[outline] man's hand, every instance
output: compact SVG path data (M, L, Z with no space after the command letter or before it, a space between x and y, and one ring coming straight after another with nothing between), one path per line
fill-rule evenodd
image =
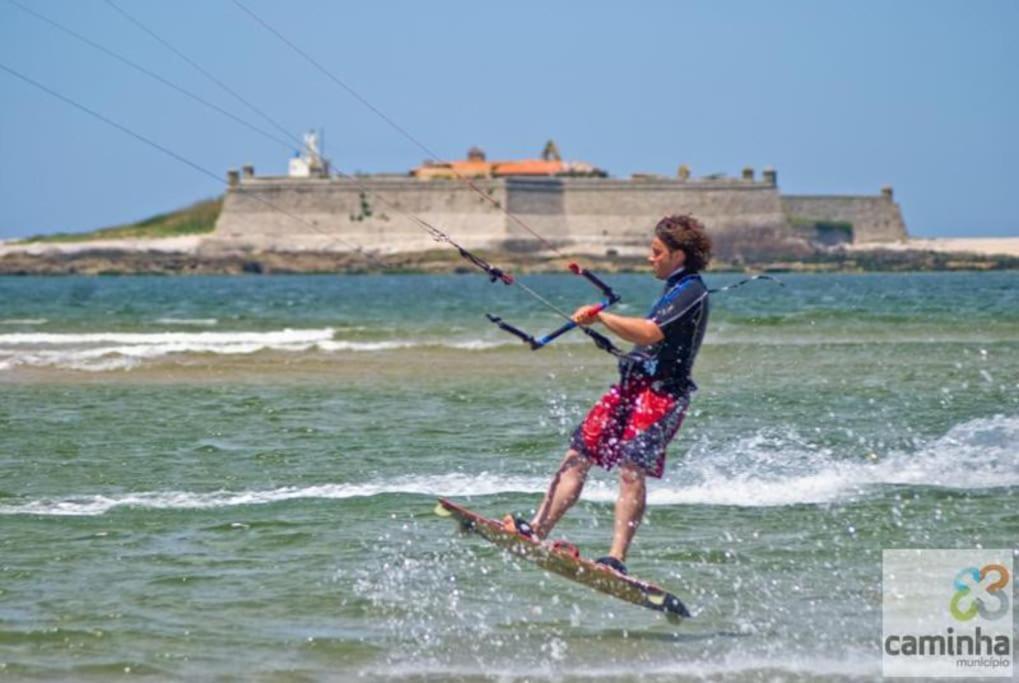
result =
M579 325L586 326L598 322L623 339L632 343L644 345L654 344L664 339L664 334L655 322L650 319L620 316L601 310L600 305L586 305L577 309L570 318Z
M577 309L571 317L573 321L579 325L586 326L598 321L598 317L602 307L599 305L586 305Z

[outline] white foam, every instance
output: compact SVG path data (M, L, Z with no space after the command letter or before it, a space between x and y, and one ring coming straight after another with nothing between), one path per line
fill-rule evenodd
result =
M508 346L517 346L521 344L519 341L510 339L497 341L491 340L468 340L452 342L447 345L451 348L462 350L475 351L479 351Z
M362 352L385 351L410 348L421 345L415 342L404 340L362 341L335 340L331 341L318 342L317 347L322 350L334 352L343 351Z
M730 345L776 347L805 347L822 345L829 346L922 345L921 346L952 344L1000 343L1019 340L1019 336L1006 332L991 332L977 328L958 332L946 333L940 330L927 334L920 333L910 334L876 334L868 332L850 336L839 336L827 331L822 334L812 334L800 328L787 331L776 331L770 330L765 334L751 332L709 331L705 341L705 346L725 346Z
M747 506L772 506L827 503L863 497L882 485L918 485L960 490L974 490L1019 486L1019 416L998 416L976 419L953 427L949 432L915 451L893 451L881 454L871 452L865 460L856 452L852 457L813 447L795 434L759 434L740 441L733 450L726 453L713 452L709 444L698 444L685 460L679 459L671 465L673 473L664 486L650 493L649 502L662 505L691 504Z
M881 676L880 658L875 659L871 651L850 650L844 653L834 653L816 656L787 654L779 657L749 653L728 653L712 659L696 659L684 658L680 661L633 661L624 665L616 662L593 665L570 662L568 667L558 666L548 657L538 663L520 659L509 662L488 662L483 666L430 661L407 663L387 663L384 669L370 668L360 671L360 676L370 678L379 676L392 681L429 679L446 680L480 677L487 679L513 681L518 680L555 682L565 680L615 681L624 680L670 681L699 679L706 680L760 680L777 681L802 678L817 679L860 678L873 681Z
M185 318L163 317L155 320L155 322L161 324L185 326L206 327L211 327L217 325L219 321L215 318Z
M327 484L304 487L282 487L273 489L231 492L224 490L208 492L156 491L111 495L78 496L59 499L41 499L13 505L0 505L0 514L61 515L93 516L103 514L117 507L132 507L154 509L204 509L250 505L260 505L298 499L342 499L368 497L393 493L455 496L478 495L493 495L509 491L530 492L541 490L545 483L538 478L489 476L485 474L475 476L456 473L446 475L414 476L383 482Z
M96 372L130 369L145 361L173 354L218 354L227 355L250 354L265 350L298 352L307 350L332 339L333 328L309 329L288 329L257 332L164 332L142 333L103 332L91 333L22 333L0 334L0 370L20 366L57 367Z
M1019 486L1019 416L997 416L964 422L918 451L893 453L874 461L840 459L831 452L806 448L802 441L765 434L744 439L726 454L696 447L688 455L673 456L670 478L649 484L648 504L655 506L704 505L759 507L830 503L867 496L887 485L919 485L958 490L977 490ZM200 509L265 504L298 499L341 499L403 493L433 496L468 497L514 493L543 494L549 481L543 476L511 476L482 473L474 474L412 475L379 481L240 491L189 492L185 491L154 491L113 495L97 495L28 501L0 506L0 514L71 515L100 515L119 506L159 509ZM614 477L592 477L582 495L585 500L608 503L615 500L617 493Z
M312 343L331 339L334 333L333 328L310 329L296 329L286 328L282 330L251 332L141 332L137 333L117 332L71 333L20 333L0 334L0 346L62 346L91 345L109 343L145 346L155 346L168 344L189 345L193 344L210 346L243 343L266 345L296 343Z
M0 370L21 366L56 367L96 372L129 369L145 361L173 354L209 354L236 355L251 354L264 350L295 352L315 350L330 353L384 352L412 348L449 348L467 351L480 351L518 343L511 339L420 339L350 340L334 339L335 327L315 329L288 329L256 332L250 331L153 332L21 333L0 334ZM216 319L179 319L161 318L158 322L210 326L217 324Z
M8 319L0 319L0 325L41 325L49 321L44 318L10 318Z

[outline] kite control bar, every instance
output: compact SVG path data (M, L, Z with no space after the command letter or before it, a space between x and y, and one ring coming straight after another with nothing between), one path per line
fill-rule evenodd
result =
M614 354L621 353L619 349L605 336L595 331L577 324L574 320L569 320L557 329L541 337L537 338L491 314L486 314L487 318L501 329L519 338L533 350L539 350L567 332L578 327L588 336L592 339L598 348ZM590 271L581 267L575 263L569 263L569 270L575 274L583 277L602 292L605 298L595 306L596 313L605 310L622 299L612 288Z
M568 265L568 269L575 274L583 277L600 290L601 290L606 297L613 304L619 301L621 297L614 292L611 287L599 278L592 272L583 268L573 261Z

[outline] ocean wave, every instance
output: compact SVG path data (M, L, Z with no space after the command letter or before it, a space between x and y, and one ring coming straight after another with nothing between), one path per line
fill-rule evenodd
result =
M162 317L154 321L159 324L202 327L211 327L217 325L219 321L215 318L186 318Z
M265 490L196 492L178 491L156 491L109 495L80 496L55 499L40 499L12 505L0 505L0 514L91 516L100 515L119 507L129 507L155 509L204 509L252 505L261 505L299 499L341 499L370 497L386 494L411 494L460 496L469 495L494 495L509 491L532 492L543 489L544 481L534 477L513 477L481 475L471 475L459 474L413 476L378 482L326 484L303 487L283 487Z
M253 354L261 351L343 353L378 353L417 349L449 349L468 352L481 352L506 348L522 348L520 342L512 337L483 334L476 337L464 335L444 338L435 336L390 337L382 339L350 339L334 338L343 331L364 331L362 327L328 327L324 328L257 331L180 331L128 332L107 331L75 333L43 332L22 332L0 333L0 371L9 370L18 366L47 367L93 372L128 370L170 355L204 354L236 356ZM718 336L708 341L715 345L741 344L785 346L793 345L857 343L861 340L748 338ZM214 327L219 321L214 318L160 318L155 322L193 327ZM556 345L587 347L589 342L580 335L557 340ZM923 343L946 340L913 340L892 340L890 343ZM42 324L45 319L9 319Z
M20 333L0 334L0 346L69 346L94 345L108 343L145 346L200 344L209 346L243 343L270 345L275 344L310 343L332 339L334 332L332 327L316 329L295 329L287 328L280 330L249 332L244 331L228 332L103 332L81 333Z
M316 347L321 350L330 352L345 351L361 352L382 351L386 351L416 347L422 344L407 340L356 341L338 340L317 343Z
M303 351L332 339L334 332L332 328L315 329L288 329L259 332L166 332L24 333L0 334L0 370L18 366L57 367L95 372L130 369L146 360L159 358L172 354L205 353L230 355L249 354L264 350Z
M720 331L709 331L705 339L705 345L714 346L789 347L822 346L874 346L878 345L899 346L917 345L924 346L946 344L992 344L1013 342L1019 340L1019 336L1010 331L996 332L976 328L968 332L945 332L940 330L929 333L904 334L900 332L883 334L866 331L859 334L846 336L829 333L817 333L811 330L798 329L777 333L770 331L766 334L756 334L744 332Z
M863 498L885 486L927 486L957 490L976 490L1019 486L1019 470L1014 466L1019 454L1019 416L997 416L972 420L955 426L942 436L913 451L894 451L851 457L815 446L793 431L765 430L740 440L721 452L708 441L696 444L689 453L672 464L673 472L662 487L649 493L649 502L662 505L692 504L758 507L830 503Z
M482 351L507 346L519 346L520 342L511 339L498 341L481 339L449 340L444 341L424 339L415 341L395 339L397 340L363 341L337 340L316 343L315 347L320 350L333 352L338 351L368 352L377 351L386 351L416 348L444 348L471 351Z
M692 505L762 507L831 503L865 497L887 486L909 485L937 487L952 490L980 490L1019 486L1019 470L1015 466L1019 451L1019 416L998 416L965 422L918 450L853 461L838 459L835 454L805 447L801 440L764 433L740 441L725 453L695 446L687 455L673 456L670 478L649 484L648 504L652 506ZM549 483L546 476L496 475L483 472L475 474L410 475L379 481L276 488L263 490L198 492L178 491L154 491L109 495L93 495L31 500L0 505L0 514L97 516L119 507L162 509L200 509L268 504L299 499L340 499L369 497L386 494L414 494L463 498L513 493L542 494ZM587 501L613 503L617 494L613 478L591 479L581 496Z
M475 351L488 350L501 347L510 346L520 346L522 343L514 339L500 340L501 341L475 339L475 340L454 341L444 345L452 348L462 350Z
M380 352L414 348L446 348L469 351L480 351L506 346L518 346L518 341L511 339L417 339L351 340L333 339L337 329L330 327L317 329L288 329L259 332L236 331L170 332L14 333L0 334L0 370L21 366L54 367L95 372L130 369L146 361L176 354L206 354L237 355L252 354L263 350L289 352L321 351L326 353L349 352ZM189 324L198 324L214 320L193 319Z
M22 325L27 326L42 325L49 321L45 318L11 318L7 319L0 319L0 325Z
M857 679L874 680L880 677L881 668L870 651L850 650L844 653L835 652L817 656L789 654L781 657L748 653L733 654L703 659L685 659L681 661L633 662L625 666L614 663L595 666L571 663L561 667L550 658L538 664L528 661L487 662L484 667L432 661L408 663L389 663L383 668L369 667L359 672L359 677L375 680L376 676L388 681L446 680L481 678L497 680L517 680L558 682L564 680L612 681L621 680L645 680L653 683L680 680L794 680ZM732 637L731 633L718 633L720 637Z

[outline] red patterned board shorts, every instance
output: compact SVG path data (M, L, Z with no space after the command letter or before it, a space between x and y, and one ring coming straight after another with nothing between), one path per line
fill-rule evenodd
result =
M664 471L666 447L680 427L689 403L689 395L668 393L657 388L646 378L638 377L625 380L611 387L592 408L582 423L576 429L571 440L571 446L594 463L608 470L620 463L629 462L643 469L649 476L660 478Z

